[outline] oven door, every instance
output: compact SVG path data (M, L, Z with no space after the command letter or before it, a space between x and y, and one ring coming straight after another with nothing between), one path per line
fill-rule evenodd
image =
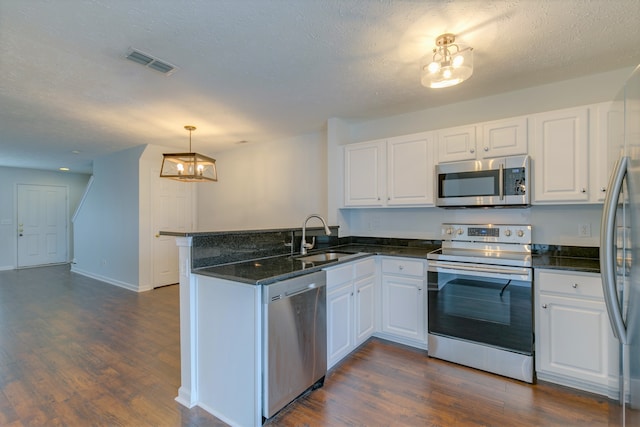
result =
M487 265L458 262L430 261L428 267L428 333L467 341L528 355L533 355L532 282L531 268Z

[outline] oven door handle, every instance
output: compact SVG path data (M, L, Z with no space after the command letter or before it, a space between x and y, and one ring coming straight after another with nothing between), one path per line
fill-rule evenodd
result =
M500 278L511 280L531 281L531 269L529 268L490 266L479 264L457 263L452 263L437 261L428 260L428 271L432 272L461 274L465 274L471 276L483 277Z

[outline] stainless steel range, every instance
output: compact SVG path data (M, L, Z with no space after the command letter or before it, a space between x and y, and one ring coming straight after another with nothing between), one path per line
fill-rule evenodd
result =
M442 224L442 248L428 254L428 356L446 360L531 383L534 375L533 356L534 349L533 334L532 299L531 225L464 224Z

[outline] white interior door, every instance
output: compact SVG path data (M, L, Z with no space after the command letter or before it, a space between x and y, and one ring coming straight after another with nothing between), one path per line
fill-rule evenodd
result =
M17 267L24 267L67 262L68 240L67 187L57 186L18 184L17 191Z
M155 190L153 217L155 233L153 241L153 288L178 283L179 279L179 271L178 250L174 236L162 236L157 233L161 231L171 231L184 232L191 229L192 215L192 200L193 184L179 182L174 180L159 178L159 171L154 170Z

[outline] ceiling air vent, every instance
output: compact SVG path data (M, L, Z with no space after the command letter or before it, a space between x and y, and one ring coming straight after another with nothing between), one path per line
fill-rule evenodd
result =
M176 69L176 67L166 62L147 54L135 49L130 48L125 57L130 60L137 63L154 70L162 73L166 75L171 75Z

